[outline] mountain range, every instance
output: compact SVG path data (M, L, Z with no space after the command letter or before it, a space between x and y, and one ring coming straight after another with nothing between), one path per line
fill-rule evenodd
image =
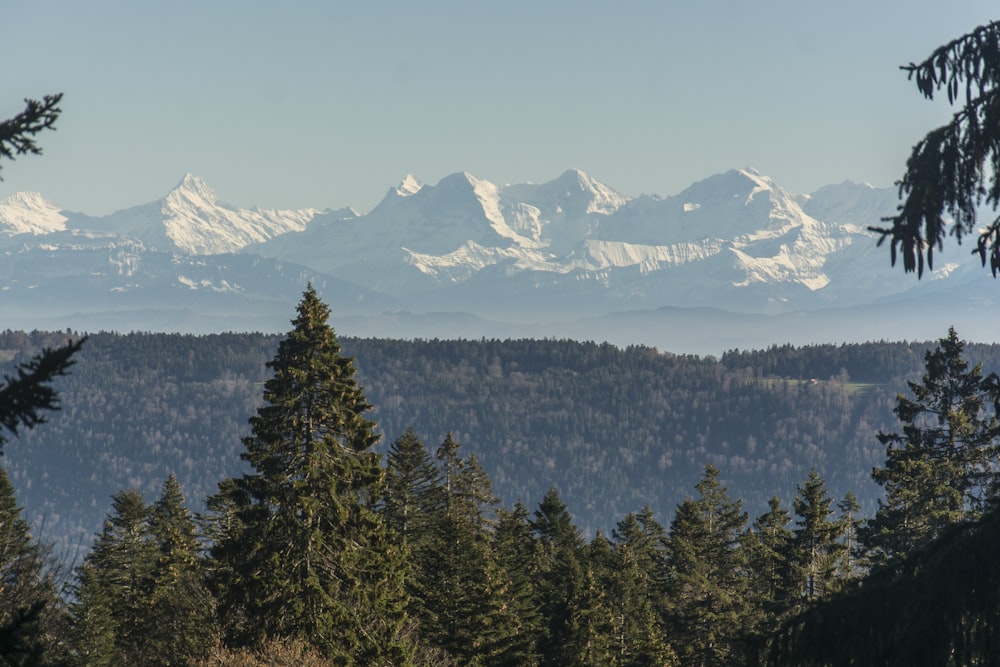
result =
M677 352L716 353L735 347L878 339L933 340L953 323L967 339L992 340L991 308L997 288L965 247L938 254L935 270L921 280L890 266L888 252L867 229L896 209L896 189L846 182L803 195L792 195L766 176L749 167L709 176L675 195L628 197L575 168L544 184L497 185L465 173L452 174L429 186L408 175L371 211L242 209L223 203L202 179L188 174L161 199L99 217L64 210L38 193L17 193L0 201L0 300L6 328L207 332L253 330L283 332L302 288L310 281L332 306L337 330L351 335L389 337L558 337L655 345Z

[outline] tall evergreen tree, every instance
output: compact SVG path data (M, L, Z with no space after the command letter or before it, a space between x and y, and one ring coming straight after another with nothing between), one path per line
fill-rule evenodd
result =
M544 497L535 513L532 523L536 538L539 608L547 625L538 645L542 665L586 665L590 651L591 631L590 619L595 603L593 573L589 571L585 552L586 544L556 489L552 488Z
M388 525L400 543L407 544L420 529L421 523L425 522L432 495L441 487L441 474L423 443L412 429L408 428L405 433L394 441L390 446L387 457L385 498L383 510Z
M742 502L731 498L726 487L719 480L719 470L709 463L696 488L698 496L680 503L671 526L667 545L671 640L682 664L696 666L735 664L741 660L745 649L744 640L751 630L746 560L743 542L748 517L742 509Z
M52 649L67 634L64 624L66 616L54 593L51 573L43 573L47 554L41 546L31 540L5 471L0 469L0 559L0 659L10 664L27 665L59 660ZM59 410L59 398L50 383L58 376L65 375L74 362L72 358L84 343L82 339L56 349L46 349L29 361L18 366L13 376L5 374L0 389L0 456L8 434L17 436L21 428L30 429L47 421L43 411ZM63 93L44 96L42 100L25 99L25 110L13 117L0 122L0 159L13 160L17 155L42 153L34 137L43 130L52 129L61 111L59 105Z
M859 541L859 536L865 521L861 518L861 507L853 491L849 490L838 505L841 541L842 545L840 562L838 566L838 579L842 581L850 581L861 576L866 565L866 560L863 555L863 549Z
M925 372L920 382L908 382L913 398L900 394L894 411L902 424L902 433L877 433L878 440L887 447L885 466L873 470L873 479L886 490L885 501L880 500L876 515L865 529L865 542L876 562L891 560L928 543L954 522L978 516L989 501L995 482L1000 424L995 409L999 383L995 373L984 377L981 364L971 368L962 355L964 344L952 326L935 348L925 353Z
M0 665L26 665L57 664L60 656L59 645L65 643L65 609L61 603L48 566L46 549L32 538L30 526L23 516L23 511L17 502L14 489L4 468L0 466Z
M408 664L413 648L406 634L407 622L400 550L392 546L387 528L375 505L383 498L383 474L377 454L371 450L378 438L374 423L365 416L370 407L357 383L352 359L343 356L336 335L328 323L329 311L310 284L299 303L293 327L268 365L274 375L264 385L264 404L250 420L252 434L244 439L244 457L253 471L222 484L212 506L225 509L229 526L212 549L223 577L222 613L234 640L248 644L268 636L301 639L318 647L337 664Z
M145 629L147 657L144 664L180 667L207 654L217 639L215 624L215 602L205 582L205 572L200 556L201 547L195 522L185 503L183 492L175 476L171 474L164 484L161 497L152 505L149 522L150 535L157 549L147 602L148 608L145 617Z
M804 600L811 602L827 595L833 588L842 546L840 542L841 524L834 516L833 499L826 490L824 481L813 468L804 483L798 487L793 509L797 517L793 540L794 550L794 564L797 571L801 594Z
M511 511L501 511L497 527L493 535L493 547L501 572L507 583L503 592L505 607L510 610L510 617L513 622L509 632L498 652L494 664L509 667L538 665L540 660L538 647L543 630L543 619L540 613L537 586L538 574L535 553L535 540L529 518L529 511L520 500Z
M799 589L794 571L793 534L789 527L791 516L782 506L779 497L772 497L769 503L769 511L755 520L747 543L752 594L751 598L757 610L756 633L767 633L775 630L788 611L796 605L799 595Z
M459 517L474 524L478 530L486 530L494 526L496 509L498 501L492 490L492 483L474 455L467 460L459 455L461 447L450 431L437 451L436 456L442 467L442 472L445 510L448 514Z
M664 593L662 583L658 578L663 569L666 553L666 531L655 519L650 508L646 506L639 515L630 513L618 523L613 533L612 551L603 568L606 603L611 623L611 664L620 666L665 665L673 664L675 657L666 636L664 619L660 613L660 602Z
M600 530L596 535L584 549L584 590L574 623L581 638L583 650L579 657L579 665L617 665L632 657L637 646L631 643L642 633L635 625L632 615L623 621L621 611L628 606L619 599L626 595L631 602L636 599L631 593L635 592L631 584L635 584L635 576L620 576L614 545Z
M424 533L414 544L413 553L417 566L415 596L420 615L421 636L434 646L444 650L461 664L493 664L513 624L509 611L504 609L504 581L493 550L485 516L492 513L496 501L488 478L473 458L468 464L459 454L461 446L449 433L436 454L443 467L443 484L432 496L439 501L425 506Z
M111 513L77 573L78 582L73 608L76 642L83 665L145 664L149 655L145 652L149 596L157 551L149 532L149 507L140 493L134 490L125 490L113 495Z

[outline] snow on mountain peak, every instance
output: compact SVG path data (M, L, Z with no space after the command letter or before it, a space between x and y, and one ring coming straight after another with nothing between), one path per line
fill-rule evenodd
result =
M195 205L215 206L218 201L215 191L200 177L187 173L174 189L168 194L165 200L170 203L181 201L189 202Z
M123 210L90 223L101 229L140 239L151 247L163 250L178 250L195 255L231 253L253 243L258 243L290 231L301 231L318 212L314 208L291 211L236 209L219 202L215 192L202 178L187 173L180 182L161 200Z
M401 197L409 196L418 193L425 185L412 174L407 174L401 183L395 189L396 194Z
M591 177L580 169L572 168L562 174L556 181L560 186L567 188L567 196L572 194L571 190L588 194L591 198L586 209L586 213L592 213L611 214L630 199Z
M703 263L712 274L711 289L774 287L786 295L819 292L823 298L836 298L837 285L864 272L855 268L868 266L863 221L892 207L885 192L851 183L828 187L809 196L793 197L768 177L749 167L711 176L670 197L627 197L574 168L543 184L497 185L459 171L428 187L409 173L374 210L364 215L332 216L328 211L320 223L312 223L317 210L282 211L239 209L219 202L214 191L200 178L188 173L163 199L97 219L61 213L37 194L23 192L0 202L0 234L62 229L85 223L86 229L138 239L149 248L197 255L229 253L285 235L281 241L247 250L282 258L381 290L398 290L397 296L473 280L485 283L520 274L518 285L539 284L532 276L542 275L544 284L567 286L585 281L600 282L603 294L672 295L672 284L689 284ZM841 256L853 263L850 271L837 268Z
M61 213L60 209L37 192L18 192L0 201L0 232L10 234L20 234L27 233L38 235L64 230L67 217Z
M167 236L178 248L193 254L211 254L233 252L252 243L258 243L287 232L302 231L318 211L311 209L292 211L234 209L219 203L214 190L201 178L186 173L180 183L164 198L160 209Z
M38 192L25 192L17 192L0 201L0 204L16 206L23 208L29 208L39 210L53 209L58 210L55 205L46 199Z

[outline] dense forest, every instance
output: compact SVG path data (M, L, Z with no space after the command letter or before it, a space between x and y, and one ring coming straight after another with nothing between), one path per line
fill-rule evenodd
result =
M920 370L926 344L878 343L726 352L720 359L676 355L642 347L627 348L564 340L454 341L343 339L344 352L353 357L382 439L375 449L385 455L390 443L410 427L427 443L441 443L450 431L467 453L476 455L505 505L534 502L555 486L586 535L610 531L625 514L648 505L660 515L670 515L709 462L718 467L731 490L754 512L764 511L772 494L790 503L795 487L815 466L838 498L853 490L866 512L873 510L878 491L869 474L885 453L873 434L894 424L893 399ZM43 525L43 535L69 547L90 541L100 528L110 495L125 487L153 496L167 475L174 473L197 508L222 478L243 470L239 451L268 374L265 364L273 355L281 336L242 334L202 336L144 333L90 335L70 375L59 380L63 409L7 450L3 462L33 522ZM0 359L11 365L72 336L69 332L6 332L0 332ZM968 357L1000 369L1000 347L968 345Z
M152 362L133 369L126 385L148 374L177 389L179 377L218 388L248 385L260 394L236 452L239 470L222 475L193 513L177 473L168 473L149 497L132 483L113 492L90 550L70 564L35 536L5 467L0 472L0 658L10 664L93 665L597 665L835 664L856 662L858 650L831 642L830 628L842 628L895 665L933 655L953 664L973 664L996 652L991 629L997 607L989 547L997 521L1000 377L969 361L967 347L954 330L924 349L918 370L892 402L893 425L871 434L883 451L870 475L881 490L874 512L866 514L852 491L837 497L817 465L792 484L787 503L775 488L763 511L750 513L713 462L703 463L668 517L643 504L587 537L555 485L533 503L501 501L486 466L450 432L428 444L410 427L378 451L381 436L356 366L328 324L329 311L310 287L303 296L287 337L240 337L255 356L270 351L259 382L227 373L233 356L189 353L178 370L165 356L183 337L133 335ZM731 352L719 360L679 358L642 349L623 351L622 375L638 375L649 394L655 373L684 372L681 382L696 396L714 375L721 402L743 385L787 397L815 396L826 402L871 392L849 382L849 362L825 382L763 376L747 364L768 354ZM480 342L481 353L453 364L437 390L474 402L472 377L481 364L494 377L533 372L545 380L548 364L563 354L560 377L575 385L568 368L585 375L608 367L608 346L523 341L506 344L519 353L514 367L501 343ZM23 426L51 430L34 408L52 408L51 391L36 391L32 372L54 355L48 347L17 366L0 389L8 432ZM887 619L912 613L923 642L900 653L900 625ZM153 403L200 434L210 414ZM848 348L816 348L802 369L849 358ZM459 343L415 343L440 353L414 356L446 367ZM88 356L91 339L65 348L52 376L61 381L67 355ZM639 399L640 389L617 393L606 383L598 385L607 402ZM185 450L163 433L153 434L157 451ZM202 399L247 400L241 393L203 390ZM947 634L928 639L937 618L947 621ZM407 364L395 363L386 376L408 378ZM10 453L38 443L6 441ZM928 617L927 603L941 611Z

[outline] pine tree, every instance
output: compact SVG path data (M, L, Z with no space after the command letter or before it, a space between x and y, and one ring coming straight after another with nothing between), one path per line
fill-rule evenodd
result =
M801 589L801 594L805 601L812 602L826 595L833 589L837 566L842 549L840 539L841 525L833 516L832 497L826 492L825 483L814 468L804 483L797 488L797 495L794 501L794 511L798 518L793 532L794 564Z
M925 354L925 372L920 382L908 382L913 398L900 394L894 411L902 424L902 433L877 433L878 440L887 447L885 466L873 470L873 479L886 490L885 501L880 500L876 514L865 530L864 540L876 563L892 560L926 544L952 523L979 516L988 503L995 484L995 469L1000 431L994 400L998 392L998 380L995 374L983 377L981 364L971 368L962 356L964 345L952 327L936 347Z
M746 573L746 555L742 544L748 520L741 501L730 498L727 489L719 480L719 470L709 463L702 479L696 486L698 497L686 500L679 505L671 525L667 544L671 641L682 664L696 666L735 664L742 659L745 638L751 630L752 622Z
M538 645L542 665L584 665L588 654L589 628L586 622L594 607L592 573L588 571L584 550L586 545L567 508L560 498L557 490L553 488L547 492L535 513L532 525L536 538L536 552L538 579L537 585L539 605L546 627Z
M657 577L663 570L666 553L666 530L654 519L650 507L645 507L640 515L631 513L618 523L613 533L610 557L604 557L603 575L605 590L605 605L609 608L611 624L611 664L620 666L665 665L673 664L675 657L666 636L664 620L660 613L659 604L663 594L662 582Z
M838 565L838 579L842 581L850 581L859 577L864 573L865 561L859 537L864 521L861 517L861 507L853 491L849 490L838 505L841 541L841 556Z
M488 478L473 458L468 464L459 454L461 445L449 434L436 453L444 469L440 474L444 484L427 495L438 502L424 503L423 534L414 541L413 552L417 568L414 595L419 611L421 635L430 644L445 651L461 664L492 664L513 625L509 612L503 609L505 584L491 544L488 516L492 514L496 501Z
M244 439L244 457L253 471L222 484L212 506L224 510L228 526L212 550L223 591L221 605L228 632L237 643L250 644L264 637L301 639L317 647L338 664L407 664L413 651L407 632L402 572L402 551L391 545L388 528L374 506L383 498L383 474L377 454L371 450L378 438L374 423L365 416L370 407L357 383L352 359L343 356L333 329L328 325L329 311L310 284L299 303L293 327L268 365L274 374L264 385L264 404L250 420L252 434Z
M519 501L511 511L501 511L497 527L493 535L493 548L501 573L507 583L503 592L504 605L509 611L513 623L499 650L493 664L506 667L530 666L539 664L540 656L537 649L543 630L543 619L539 609L537 585L538 575L535 554L535 540L529 518L529 510Z
M390 445L387 460L385 500L383 510L388 525L399 543L408 544L416 533L420 532L421 523L426 521L427 510L431 502L430 498L441 485L441 475L425 446L410 427Z
M148 610L144 620L147 657L144 664L180 667L207 654L217 639L215 624L215 602L205 582L205 574L199 553L201 548L197 528L190 512L186 506L181 486L172 473L163 486L162 495L152 506L149 523L150 536L157 548L150 589L147 600Z
M796 605L799 592L793 566L794 553L792 532L788 527L791 522L791 515L782 507L779 497L772 497L769 503L769 511L755 520L747 543L753 603L757 610L758 619L755 624L759 633L768 633L774 631L785 616Z
M4 468L0 466L0 664L16 665L57 663L59 659L59 645L65 637L65 610L59 599L48 565L46 549L33 540L29 523L23 518L23 511L17 502L14 489Z
M145 651L147 610L156 556L156 545L150 538L148 521L150 510L141 494L134 490L124 490L112 497L112 511L105 520L103 528L78 571L76 597L72 609L74 618L76 642L84 665L145 664L148 657Z

